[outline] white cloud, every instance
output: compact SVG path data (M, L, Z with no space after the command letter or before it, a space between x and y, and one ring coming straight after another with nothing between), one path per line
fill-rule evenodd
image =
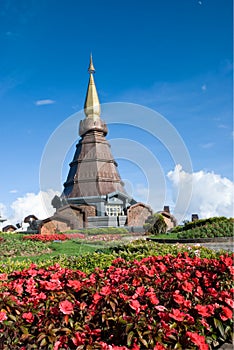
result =
M44 219L48 217L54 213L54 209L51 204L51 201L55 195L59 195L59 193L53 190L49 190L46 192L41 191L37 194L33 193L29 193L25 194L25 196L17 198L11 205L12 213L8 218L6 224L11 224L15 225L18 222L22 222L24 218L28 215L33 214L40 219ZM0 212L1 210L1 203L0 205ZM5 212L6 214L6 209Z
M175 203L179 188L181 188L185 196L190 190L192 187L192 194L187 212L188 218L193 213L198 213L200 218L206 218L216 216L222 216L231 217L233 216L234 202L234 183L228 179L212 172L201 171L190 173L185 172L180 165L176 165L174 170L170 171L167 175L173 186L173 199ZM181 216L180 209L180 204L177 207L177 211Z
M6 219L6 210L7 212L6 206L2 203L0 203L0 218L2 219ZM0 222L0 230L1 232L1 228L5 226L5 223L6 221L2 222Z
M55 101L51 99L41 99L43 100L39 100L35 101L35 105L37 106L48 105L53 104L57 101Z
M0 217L6 218L5 217L6 213L6 209L7 210L5 205L2 203L0 203Z
M207 142L209 143L201 144L201 146L202 148L207 149L211 148L216 144L212 142Z
M9 191L9 193L13 193L13 194L18 192L18 190L14 189L13 189Z

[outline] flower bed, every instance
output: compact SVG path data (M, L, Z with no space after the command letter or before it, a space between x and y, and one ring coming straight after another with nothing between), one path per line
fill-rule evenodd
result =
M189 257L186 252L175 257L171 255L144 258L140 261L127 262L121 258L116 259L106 271L97 269L89 276L79 270L75 271L55 265L46 270L33 265L28 269L0 275L0 343L4 349L85 349L101 349L105 350L130 349L134 350L145 349L161 350L166 349L192 349L209 350L209 343L212 348L225 342L230 342L232 334L232 312L233 304L232 293L233 258L223 255L218 259L202 259L198 257Z
M44 242L57 241L65 241L65 240L78 238L83 239L85 238L85 235L76 233L77 234L59 234L43 235L39 234L31 235L26 235L22 238L25 240L38 241Z
M70 239L82 239L88 241L114 241L119 240L121 239L121 235L116 234L112 235L111 234L105 235L106 234L100 235L102 234L96 235L87 235L79 233L74 233L64 234L60 233L62 234L40 235L42 234L26 235L22 238L25 240L38 241L44 242L57 241L64 241Z

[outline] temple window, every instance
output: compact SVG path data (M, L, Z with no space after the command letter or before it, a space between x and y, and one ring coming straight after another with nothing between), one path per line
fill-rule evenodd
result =
M106 208L106 212L107 216L116 216L121 215L122 211L122 206L120 205L107 205Z

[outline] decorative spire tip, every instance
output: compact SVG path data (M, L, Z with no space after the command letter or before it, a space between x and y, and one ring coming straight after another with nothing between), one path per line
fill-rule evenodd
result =
M93 63L92 56L92 52L90 55L90 61L89 65L88 72L91 74L95 73L95 69Z

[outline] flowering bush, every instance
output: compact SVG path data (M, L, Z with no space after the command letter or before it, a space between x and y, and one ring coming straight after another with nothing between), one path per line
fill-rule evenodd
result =
M232 310L233 306L232 292L233 259L227 255L223 255L218 259L202 259L198 257L189 257L186 252L175 257L171 255L146 257L140 261L127 262L121 258L116 258L107 270L96 269L89 276L78 270L73 270L55 265L45 270L32 264L30 268L22 271L16 271L10 274L2 273L0 277L0 344L3 349L80 349L127 350L152 349L156 350L171 349L193 349L208 350L209 346L214 347L231 341L232 331Z
M43 235L39 234L31 235L27 235L23 236L23 239L26 240L39 241L44 242L57 241L55 240L64 241L70 239L78 238L82 239L85 238L85 235L76 233L77 234L59 234Z
M86 242L87 241L94 242L92 241L101 242L105 242L116 241L121 240L122 236L117 234L112 234L114 235L108 234L104 235L100 234L98 235L89 235L85 237Z
M0 254L1 258L13 257L18 256L33 256L45 253L50 253L51 249L42 242L36 241L37 242L32 242L29 240L23 240L24 235L18 234L7 234L3 233L0 239L2 238L2 240L0 244Z

